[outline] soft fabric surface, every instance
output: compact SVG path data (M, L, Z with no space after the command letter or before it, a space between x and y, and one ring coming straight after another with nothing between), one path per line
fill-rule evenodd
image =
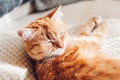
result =
M12 23L8 23L8 24L0 26L0 31L1 29L0 34L0 80L34 80L32 68L32 63L31 65L30 60L24 50L22 46L21 40L18 36L17 34L17 30L20 29L19 24Z
M13 17L15 14L8 15L0 19L0 80L35 80L33 72L33 68L29 58L25 51L24 50L22 44L21 39L18 37L17 32L18 29L22 29L24 27L29 23L35 19L42 16L47 14L49 12L44 12L46 13L37 13L31 14L15 20L13 20ZM120 31L119 33L120 27L120 19L116 19L119 18L120 18L119 14L120 12L118 11L120 2L107 2L106 4L101 2L100 3L96 2L79 2L81 3L77 3L63 7L63 12L65 15L65 21L67 22L68 28L71 33L73 29L77 29L78 24L79 25L87 19L93 15L101 15L108 23L108 30L106 36L105 45L103 46L103 50L106 54L107 55L116 56L116 58L120 58ZM20 16L20 12L16 12L18 13L16 15ZM71 9L74 8L74 12L71 12ZM88 6L92 5L91 6L91 7ZM22 14L24 10L23 10L22 12ZM110 53L107 52L111 51L110 52ZM102 3L102 8L101 6ZM107 7L106 5L107 3ZM103 9L104 7L104 11ZM117 11L117 13L115 12ZM112 5L114 6L111 6ZM110 13L107 13L108 12ZM75 27L77 28L74 28Z
M102 49L105 54L106 52L106 55L110 56L108 55L112 56L110 57L115 56L116 60L118 58L120 58L120 31L119 33L120 27L120 19L110 19L105 21L108 23L108 28L106 29L108 29L106 34L105 37L105 41L104 45Z

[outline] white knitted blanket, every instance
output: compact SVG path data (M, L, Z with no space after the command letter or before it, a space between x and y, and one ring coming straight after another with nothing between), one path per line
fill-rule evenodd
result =
M103 46L103 50L102 48L103 52L104 52L108 55L115 56L115 58L119 58L120 60L120 19L110 19L105 21L109 24L108 25L107 32L105 38L105 42Z
M7 19L5 20L0 20L0 80L35 80L34 77L32 69L32 63L31 65L30 60L28 56L25 52L22 45L21 39L18 37L17 32L18 29L22 28L20 24L19 26L19 24L15 22L11 22L7 21Z
M0 27L0 80L34 80L34 74L33 76L32 66L30 62L30 60L24 50L22 44L21 40L18 36L17 34L17 30L21 28L18 23L10 22L9 24L8 22L5 24L1 24ZM108 53L108 52L112 53L112 55L116 56L117 59L120 55L119 56L120 50L120 31L119 33L120 27L120 20L116 19L110 19L105 21L108 22L109 26L108 25L108 30L106 36L105 45L103 47L103 51Z

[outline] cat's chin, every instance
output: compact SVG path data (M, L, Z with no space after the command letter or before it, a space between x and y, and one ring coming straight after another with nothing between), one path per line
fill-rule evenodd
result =
M58 49L50 53L45 54L33 55L29 54L30 57L35 60L42 60L47 57L56 56L62 55L64 53L65 47Z
M35 60L42 60L47 57L56 56L62 55L64 52L66 47L66 43L63 48L59 48L52 52L46 54L44 53L35 55L31 54L28 53L31 58Z

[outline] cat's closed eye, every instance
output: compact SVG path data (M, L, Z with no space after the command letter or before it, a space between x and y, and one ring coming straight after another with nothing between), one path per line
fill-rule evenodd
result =
M47 34L46 33L46 37L50 40L50 36Z
M52 42L53 41L49 40L48 39L47 44L52 43Z

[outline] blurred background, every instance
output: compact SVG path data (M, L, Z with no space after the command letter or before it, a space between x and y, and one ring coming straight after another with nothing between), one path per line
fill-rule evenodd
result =
M118 0L0 0L0 19L5 15L8 19L15 20L19 18L24 17L27 15L35 14L32 18L33 18L39 14L40 14L41 17L42 13L44 14L50 12L48 11L60 5L65 6L64 8L63 6L63 10L65 17L66 15L67 20L73 19L74 20L78 19L79 16L79 20L84 19L87 17L94 16L92 15L96 16L100 16L99 15L104 17L107 18L113 17L117 18L120 17L120 10L119 12L120 7L120 5L119 7L120 1ZM77 15L73 17L71 15Z
M58 6L59 5L63 5L73 3L80 1L84 1L82 0L0 0L0 17L6 14L7 13L8 13L14 9L15 8L27 2L30 2L32 8L34 8L33 11L39 11L39 12L47 10Z

